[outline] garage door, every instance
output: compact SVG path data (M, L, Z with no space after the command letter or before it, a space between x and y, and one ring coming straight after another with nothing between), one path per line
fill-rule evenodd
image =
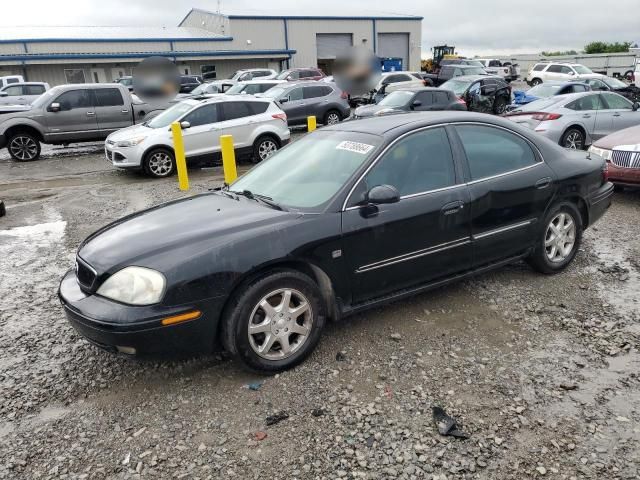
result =
M338 53L345 49L353 45L352 38L352 34L344 34L316 34L317 54L317 59L335 59Z
M379 33L378 36L377 51L377 55L382 58L402 58L402 68L406 70L409 66L408 58L409 54L409 33Z

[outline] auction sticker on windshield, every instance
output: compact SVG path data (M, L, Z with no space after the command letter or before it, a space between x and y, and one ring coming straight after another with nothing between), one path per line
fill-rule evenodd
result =
M350 141L341 141L336 147L336 149L345 150L361 154L366 154L370 152L374 147L373 145L368 145L368 144Z

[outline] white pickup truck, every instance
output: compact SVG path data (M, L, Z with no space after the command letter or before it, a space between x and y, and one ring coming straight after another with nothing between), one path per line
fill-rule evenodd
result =
M501 76L508 82L516 80L520 77L520 70L519 65L508 62L502 62L498 59L473 59L482 63L488 74Z

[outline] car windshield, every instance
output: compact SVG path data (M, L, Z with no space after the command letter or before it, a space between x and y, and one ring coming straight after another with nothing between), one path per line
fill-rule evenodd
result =
M289 145L255 167L231 185L228 190L241 192L247 190L256 195L268 196L275 202L289 208L316 211L329 202L352 176L375 152L382 142L382 138L376 135L347 131L324 131L319 130Z
M238 83L229 88L225 93L230 95L239 94L246 88L247 88L247 84Z
M414 95L414 92L404 91L394 91L387 96L378 103L378 105L388 107L401 107L406 105Z
M282 97L286 91L286 88L278 87L276 88L272 88L261 94L260 95L261 97L265 97L269 98L278 99Z
M614 89L625 88L629 85L615 78L611 77L607 77L604 81L609 87Z
M171 107L149 121L146 125L151 128L161 128L169 126L172 123L177 120L199 103L186 100L185 102L181 102Z
M484 69L484 65L482 62L478 61L468 61L468 65L477 67L482 68Z
M32 107L37 108L41 108L45 106L53 97L59 94L59 89L53 88L46 92L41 95L36 99L32 103Z
M550 97L554 95L559 91L561 87L560 85L541 84L532 88L526 92L527 95L542 98L546 98Z
M486 74L486 71L481 67L468 67L463 69L463 74L466 75L482 75Z
M134 83L133 82L132 78L121 78L120 80L119 78L119 83L126 86L130 86Z
M473 80L458 80L452 79L442 84L440 87L445 90L450 90L454 92L458 96L464 95L463 94L473 82Z
M283 80L287 78L287 77L291 72L287 70L285 70L276 76L276 79Z
M559 96L546 99L542 99L529 103L518 109L519 112L525 112L529 111L531 112L544 111L548 108L562 101L563 96Z
M578 74L591 74L594 72L588 68L581 65L574 65L573 68Z

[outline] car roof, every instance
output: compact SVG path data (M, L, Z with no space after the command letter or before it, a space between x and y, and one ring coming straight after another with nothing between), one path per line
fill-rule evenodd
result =
M251 79L253 80L240 81L239 84L277 84L290 83L294 83L292 82L288 82L284 80L270 79L262 79L264 80L256 79ZM312 83L316 83L318 82L314 82Z
M436 125L457 122L477 122L506 127L512 130L521 130L513 127L513 122L504 118L490 115L465 111L434 111L432 112L411 112L384 116L363 118L356 121L348 121L329 126L322 127L321 131L349 131L379 135L384 135L398 128L398 134L425 126Z
M381 72L381 76L386 76L394 74L406 74L410 75L413 73L417 73L419 72L405 71L391 71L389 72Z
M287 87L292 86L313 85L322 86L331 86L331 82L322 82L311 80L299 80L295 81L286 81L282 83L282 85Z
M236 95L216 94L218 95L204 97L201 101L202 104L206 104L223 102L228 101L247 101L251 102L255 101L262 102L270 102L274 100L267 97L256 97L252 95ZM198 101L199 97L190 99ZM189 98L184 100L190 100Z
M440 87L427 87L415 86L411 86L409 87L405 87L394 90L394 92L397 91L419 92L438 91L443 91L448 92L449 90L438 88Z
M491 79L504 80L503 78L495 75L485 75L477 74L475 75L463 75L451 78L447 81L456 80L469 81L473 81L483 79ZM477 68L479 67L475 67L473 68Z

